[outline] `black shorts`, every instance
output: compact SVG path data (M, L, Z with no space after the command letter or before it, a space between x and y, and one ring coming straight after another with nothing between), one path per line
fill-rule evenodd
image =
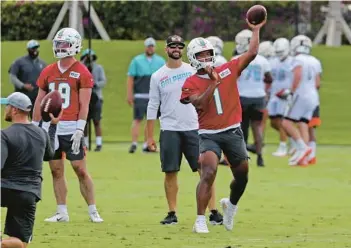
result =
M313 113L313 116L311 117L316 118L320 118L320 106L318 105L315 109Z
M197 130L187 131L175 131L161 130L160 135L160 155L162 172L176 172L180 170L182 159L183 153L187 160L193 172L198 171L199 167L198 158L199 160L199 136Z
M222 150L229 163L233 166L238 166L243 160L247 160L249 158L248 156L243 133L240 127L237 128L234 128L220 133L208 134L200 134L200 153L203 153L207 151L213 151L217 156L220 161Z
M136 98L138 99L134 99L134 107L133 111L134 115L134 120L143 120L145 118L147 111L148 101L149 101L148 99L144 99Z
M102 112L103 100L99 99L98 99L95 103L90 105L89 108L88 120L99 121L102 119Z
M73 135L58 135L59 147L55 152L55 154L52 160L59 160L63 158L63 153L65 153L67 160L72 161L79 160L81 160L85 157L84 140L82 137L80 148L80 150L78 154L74 154L73 155L71 145L72 147L72 143L71 139Z
M32 193L28 192L9 189L1 188L1 207L7 207L7 212L6 216L4 234L5 234L11 237L15 237L19 239L23 242L28 243L32 240L33 231L36 209L36 204L38 200L39 200L37 196Z
M266 107L266 102L265 97L252 98L244 97L240 97L240 103L241 101L243 120L244 116L249 119L255 121L262 121L263 119L264 111Z

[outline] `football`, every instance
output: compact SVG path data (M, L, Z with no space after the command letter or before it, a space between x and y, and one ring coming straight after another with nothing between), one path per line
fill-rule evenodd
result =
M46 122L52 121L49 115L49 113L51 113L56 117L60 114L62 107L62 99L60 93L56 90L54 90L46 95L43 99L41 103L41 112L42 120Z
M249 22L254 25L257 25L264 21L267 15L267 12L265 7L261 5L253 5L247 12L246 17Z

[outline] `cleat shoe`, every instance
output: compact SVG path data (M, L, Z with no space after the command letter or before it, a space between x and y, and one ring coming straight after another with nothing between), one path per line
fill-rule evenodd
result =
M208 227L207 226L206 219L197 219L193 227L193 232L196 233L209 233Z
M129 149L129 153L134 153L137 149L137 145L133 144L132 144Z
M48 222L69 222L69 218L68 214L54 213L56 214L51 217L47 218L43 221Z
M96 146L97 147L93 150L96 152L100 152L102 150L102 146L100 145Z
M211 210L211 215L210 213L209 220L210 224L215 225L222 225L223 221L223 216L217 211L219 210Z
M178 221L177 216L176 216L174 211L170 211L172 212L168 212L167 216L161 221L159 222L163 225L173 225L178 223Z
M98 223L100 223L104 221L100 216L98 212L96 211L92 212L94 213L89 214L90 216L90 218L91 222Z
M223 224L228 231L232 230L234 225L234 217L236 214L237 210L237 206L233 205L228 198L224 198L220 200L220 203L223 210Z

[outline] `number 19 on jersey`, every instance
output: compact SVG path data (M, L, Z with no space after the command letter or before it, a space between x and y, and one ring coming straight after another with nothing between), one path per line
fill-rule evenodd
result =
M62 107L64 109L68 108L70 104L70 96L71 94L70 89L71 91L70 86L68 83L64 82L60 82L59 84L58 82L58 90L60 93L63 100ZM49 83L49 88L50 92L55 90L55 83L53 82L51 83Z

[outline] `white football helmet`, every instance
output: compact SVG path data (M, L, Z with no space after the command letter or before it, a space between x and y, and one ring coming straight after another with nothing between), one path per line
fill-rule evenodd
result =
M288 39L284 38L278 38L278 39L274 41L273 45L275 53L276 56L279 57L280 60L284 60L289 55L290 51L290 43Z
M206 39L202 38L203 37L199 37L190 41L190 42L187 47L187 56L191 66L197 70L204 68L207 66L214 66L215 62L215 53L213 45ZM212 56L199 60L196 58L196 54L200 53L206 51L210 51Z
M206 39L213 45L216 55L221 55L223 51L224 46L224 42L217 36L211 36L207 38Z
M264 41L259 44L258 54L265 57L265 58L269 58L275 56L273 44L273 42L269 41Z
M296 55L296 53L310 54L312 47L312 42L310 38L304 35L300 35L296 36L291 40L290 45L292 55Z
M55 58L59 58L59 59L71 56L74 56L79 53L82 47L82 42L81 35L75 29L71 28L64 28L60 30L59 30L55 36L53 40L53 50Z
M236 50L239 55L247 51L248 51L251 37L252 37L252 32L253 31L246 29L241 31L236 35L235 40L236 46Z

